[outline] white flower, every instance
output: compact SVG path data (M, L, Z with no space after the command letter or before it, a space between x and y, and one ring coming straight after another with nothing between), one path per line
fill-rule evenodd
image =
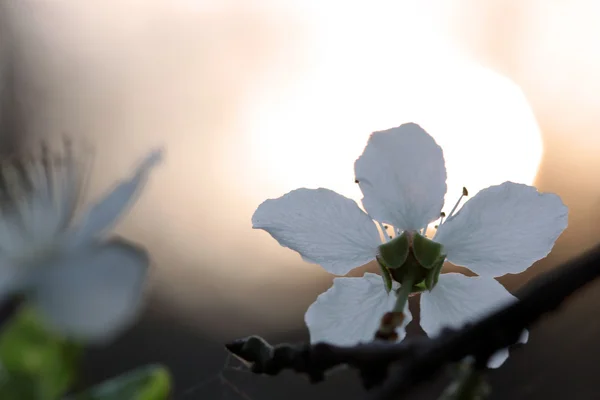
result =
M411 237L424 234L428 224L440 218L446 191L446 172L442 149L420 126L410 123L393 129L372 133L363 153L355 163L355 176L364 196L362 200L366 213L352 200L327 189L297 189L277 199L266 200L257 209L252 219L253 227L267 231L282 245L298 252L305 261L319 264L332 274L342 275L379 257L382 242L374 221L389 224L399 238L404 231ZM421 326L428 335L437 335L443 327L459 327L516 298L493 278L522 272L549 253L555 242L567 225L568 210L557 195L539 193L534 187L509 182L482 190L472 198L454 215L450 215L440 226L432 240L442 245L442 255L451 263L468 268L479 276L469 277L457 273L435 274L439 279L432 289L421 294ZM367 273L361 278L335 278L333 286L310 306L305 316L312 342L322 341L345 345L372 340L382 314L394 308L395 296L388 294L383 280L376 275ZM493 367L500 365L508 355L508 350L502 350L488 364ZM399 338L405 333L400 328Z
M20 292L41 314L52 328L71 338L95 342L110 340L134 319L141 303L142 290L149 264L148 254L144 250L122 240L105 240L106 234L136 198L150 171L161 159L162 151L157 150L148 155L131 178L120 183L87 210L81 217L74 220L87 172L85 160L75 157L70 142L66 142L62 154L50 154L44 145L39 156L27 159L14 159L4 163L0 170L0 300Z

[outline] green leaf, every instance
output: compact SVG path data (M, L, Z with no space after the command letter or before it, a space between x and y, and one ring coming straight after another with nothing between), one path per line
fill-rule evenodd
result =
M491 388L486 379L485 372L474 367L472 361L463 360L456 368L454 380L444 391L437 400L485 400L491 395Z
M416 258L422 267L429 269L433 268L437 263L440 256L442 256L443 246L417 233L413 237L413 251Z
M106 381L84 392L66 398L63 400L168 400L171 389L171 380L169 372L165 367L158 365L149 365L134 370Z
M46 399L50 399L50 397L45 397L43 395L38 394L39 390L36 386L32 384L31 378L27 375L14 373L11 374L4 370L0 374L0 397L4 400L23 400Z
M0 399L39 400L55 400L67 391L75 381L82 352L81 345L69 341L47 329L36 312L28 307L22 307L3 329L0 335L0 362L3 368L0 374ZM21 393L16 397L12 397L16 393Z
M379 262L389 269L393 269L400 268L405 262L409 253L409 238L407 233L403 231L402 235L398 236L391 240L379 246L379 256L378 258Z

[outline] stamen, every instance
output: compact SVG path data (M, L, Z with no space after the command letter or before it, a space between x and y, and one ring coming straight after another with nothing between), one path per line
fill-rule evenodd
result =
M464 197L468 196L468 192L466 188L467 187L463 187L462 194L453 208L450 213L448 217L448 219L451 218L456 210L462 199Z
M51 161L50 149L45 141L42 141L40 148L40 152L41 154L40 158L42 169L44 173L46 184L47 192L50 199L54 202L55 194L55 181L54 168Z
M23 177L18 169L16 161L2 167L3 189L3 193L6 197L6 206L12 206L18 204L21 199L26 195L26 191L23 185Z
M381 228L383 232L384 238L386 235L390 238L388 239L393 239L393 237L390 233L389 235L388 229L391 227L387 225L380 225ZM393 233L393 228L392 231Z
M33 196L47 202L48 207L53 207L47 212L57 212L56 218L60 221L61 228L65 228L72 218L82 199L92 159L90 151L82 146L79 140L76 144L68 135L63 135L59 144L55 146L52 141L42 140L36 145L33 152L15 155L13 160L8 161L9 175L15 175L9 170L15 168L20 169L22 164L24 171L19 183L21 187L27 189L25 197ZM1 177L6 186L6 165ZM11 189L9 194L14 197L15 190ZM28 201L22 202L24 206L29 207Z
M388 241L388 235L390 240L391 238L392 240L392 236L388 234L386 229L388 228L387 226L382 224L380 221L376 221L382 231L383 239L384 237L384 242L387 243Z
M443 224L444 220L444 217L447 215L443 212L441 212L440 215L441 218L440 219L439 225L436 225L436 230L438 226Z
M427 237L426 234L428 226L427 224L425 227L420 230L420 232L419 232L422 236Z
M62 168L60 172L62 182L61 193L62 213L65 226L71 221L76 211L80 206L83 201L83 195L87 190L89 182L89 177L93 160L95 154L93 149L89 144L78 141L76 147L70 135L63 134L62 138L63 146L63 154L58 154L58 165ZM80 153L85 153L85 155L79 154Z

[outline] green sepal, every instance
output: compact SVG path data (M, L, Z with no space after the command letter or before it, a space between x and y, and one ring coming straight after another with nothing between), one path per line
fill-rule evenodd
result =
M379 257L377 257L378 264L380 267L382 274L382 278L384 282L386 291L389 294L392 288L392 277L388 269L380 262L379 261Z
M65 398L64 400L164 400L169 399L171 388L171 378L169 372L165 367L158 365L149 365L134 370L106 381L84 392Z
M413 284L413 288L412 293L419 293L428 290L424 279L418 283L414 285Z
M442 254L438 258L434 263L432 267L429 271L425 280L425 284L426 288L430 291L437 285L439 278L446 256Z
M403 266L408 256L410 243L408 234L404 231L402 234L379 246L379 252L378 261L384 266L389 269L395 269Z
M417 260L422 267L426 269L431 269L435 267L443 251L443 246L417 233L415 233L413 237L413 252Z

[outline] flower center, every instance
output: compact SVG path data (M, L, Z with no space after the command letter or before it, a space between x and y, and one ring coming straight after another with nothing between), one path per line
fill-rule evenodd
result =
M443 246L429 239L417 232L403 232L402 234L379 246L377 260L384 274L389 280L389 287L392 280L402 284L404 292L409 289L405 286L410 285L409 294L432 289L437 282L445 257L443 253Z
M401 286L396 292L397 300L394 312L403 312L408 297L426 290L432 290L438 281L446 256L442 245L426 237L427 226L417 231L407 231L401 232L393 227L379 223L384 235L385 243L379 246L377 258L387 290L390 291L395 280ZM469 195L467 190L464 186L462 194L450 212L446 221L453 216L463 198ZM445 213L441 212L439 225L435 225L436 229L444 223ZM390 229L396 236L392 236L389 231Z
M86 171L85 164L75 158L70 140L65 138L62 147L51 152L47 144L43 142L30 153L16 155L0 161L0 213L2 214L3 236L0 240L0 251L6 256L23 265L34 265L55 255L59 250L57 240L62 231L67 228L79 199L84 175Z

